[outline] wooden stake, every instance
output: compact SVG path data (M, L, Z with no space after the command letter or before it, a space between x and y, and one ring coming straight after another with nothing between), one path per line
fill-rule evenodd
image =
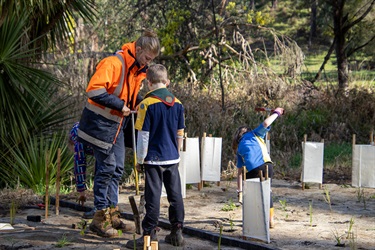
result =
M268 165L266 165L266 168L265 172L266 170L265 175L265 180L268 180L269 174Z
M303 176L302 176L301 177L302 183L301 181L302 185L302 190L305 190L305 183L303 181ZM304 134L304 143L308 142L307 141L307 134ZM302 171L303 173L303 169L302 167ZM301 174L302 175L302 172Z
M61 160L61 148L58 148L57 157L57 168L56 185L56 200L55 205L56 211L56 215L59 215L59 200L60 182L60 178Z
M150 245L150 235L145 235L144 238L144 248L142 249L147 250L148 250L148 248Z
M319 189L322 189L322 183L319 184ZM321 143L325 144L324 143L324 139L321 139Z
M151 249L154 250L158 250L158 241L151 241Z
M259 177L261 182L265 181L264 180L263 174L262 170L259 170Z
M45 196L45 217L47 220L48 216L49 198L49 192L48 194L49 184L49 152L48 149L45 156L46 170L46 179Z
M205 138L206 137L206 133L204 132L202 137L201 146L202 151L203 151L203 147ZM201 180L198 184L198 191L199 191L203 188L204 184L202 180ZM202 165L201 167L201 176L202 174ZM202 158L201 160L201 165L202 163ZM202 179L202 175L201 178Z

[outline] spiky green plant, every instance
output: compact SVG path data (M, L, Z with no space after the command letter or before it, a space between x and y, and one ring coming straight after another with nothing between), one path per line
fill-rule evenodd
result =
M16 205L15 201L12 200L10 208L10 224L13 225L14 225L14 222L17 210L17 203Z
M18 175L21 185L32 189L37 193L43 193L45 188L45 181L46 176L45 171L46 162L45 152L49 152L50 175L49 184L50 186L54 186L56 180L57 164L57 152L60 147L61 149L61 183L68 182L69 180L69 172L71 171L73 164L72 154L68 152L65 144L66 140L65 135L56 133L50 137L44 136L30 138L16 148L12 142L6 143L8 147L7 155L1 154L3 160L0 164L0 168L1 178L11 186L15 186L17 183L17 179L11 177Z
M339 247L344 246L345 246L345 243L341 243L343 242L341 241L344 235L340 235L337 230L337 228L334 232L333 230L333 235L336 241L336 246L341 246Z
M331 212L332 212L331 201L330 192L327 186L324 186L324 198L326 202L329 206Z
M224 205L222 209L220 210L225 211L231 211L235 210L236 206L232 199L229 199L228 203Z
M218 250L222 249L221 248L221 241L223 229L223 225L221 224L220 223L219 233L218 246Z
M347 239L351 238L353 233L353 230L354 220L352 216L351 219L350 218L347 234Z
M56 245L56 247L61 248L68 245L69 243L70 245L70 241L67 237L66 234L63 234L63 235L58 241Z

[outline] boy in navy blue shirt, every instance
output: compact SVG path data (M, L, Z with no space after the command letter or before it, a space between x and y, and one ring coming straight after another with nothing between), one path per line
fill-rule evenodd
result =
M184 220L184 207L181 189L181 182L178 169L180 158L179 152L182 145L183 136L185 127L184 120L184 109L182 103L170 92L165 88L169 85L169 81L166 68L163 65L157 64L149 67L146 77L149 90L144 99L139 105L135 127L138 131L137 146L137 166L138 170L144 169L145 175L145 205L146 213L142 222L143 236L136 240L136 249L143 249L144 241L142 237L149 234L152 242L157 240L156 232L160 213L160 201L163 182L165 187L169 204L169 220L171 224L171 233L165 237L165 241L175 246L182 246L184 243L182 232ZM134 249L134 240L127 241L126 248Z

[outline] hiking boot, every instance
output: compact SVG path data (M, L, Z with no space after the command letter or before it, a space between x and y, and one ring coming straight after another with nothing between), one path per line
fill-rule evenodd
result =
M113 238L111 237L116 237L118 234L117 230L116 230L112 227L111 222L109 211L109 207L108 209L97 210L94 215L93 219L89 227L91 231L96 232L99 236Z
M165 242L173 245L174 246L183 246L185 242L182 233L182 225L180 224L178 224L173 226L172 225L172 229L170 234L165 237Z
M124 232L133 231L135 231L135 227L133 225L124 223L120 218L121 216L121 214L118 208L118 206L114 207L116 208L109 208L111 221L112 226L114 229L121 230Z
M96 208L93 208L91 211L85 212L84 213L82 216L84 219L93 219L95 212L97 211Z
M129 249L139 250L143 250L144 248L144 236L146 235L150 235L150 241L158 241L156 233L161 229L157 228L153 230L152 229L151 233L145 233L139 238L135 240L130 240L126 243L125 247Z

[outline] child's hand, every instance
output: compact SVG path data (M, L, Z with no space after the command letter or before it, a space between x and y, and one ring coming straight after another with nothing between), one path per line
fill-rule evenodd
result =
M284 114L284 109L279 107L278 107L272 112L278 114L280 116Z
M79 205L84 206L84 202L85 203L87 199L86 198L85 191L81 192L80 191L80 195L77 199L77 201Z
M139 173L143 173L144 172L144 168L143 164L138 164L137 163L136 168Z

